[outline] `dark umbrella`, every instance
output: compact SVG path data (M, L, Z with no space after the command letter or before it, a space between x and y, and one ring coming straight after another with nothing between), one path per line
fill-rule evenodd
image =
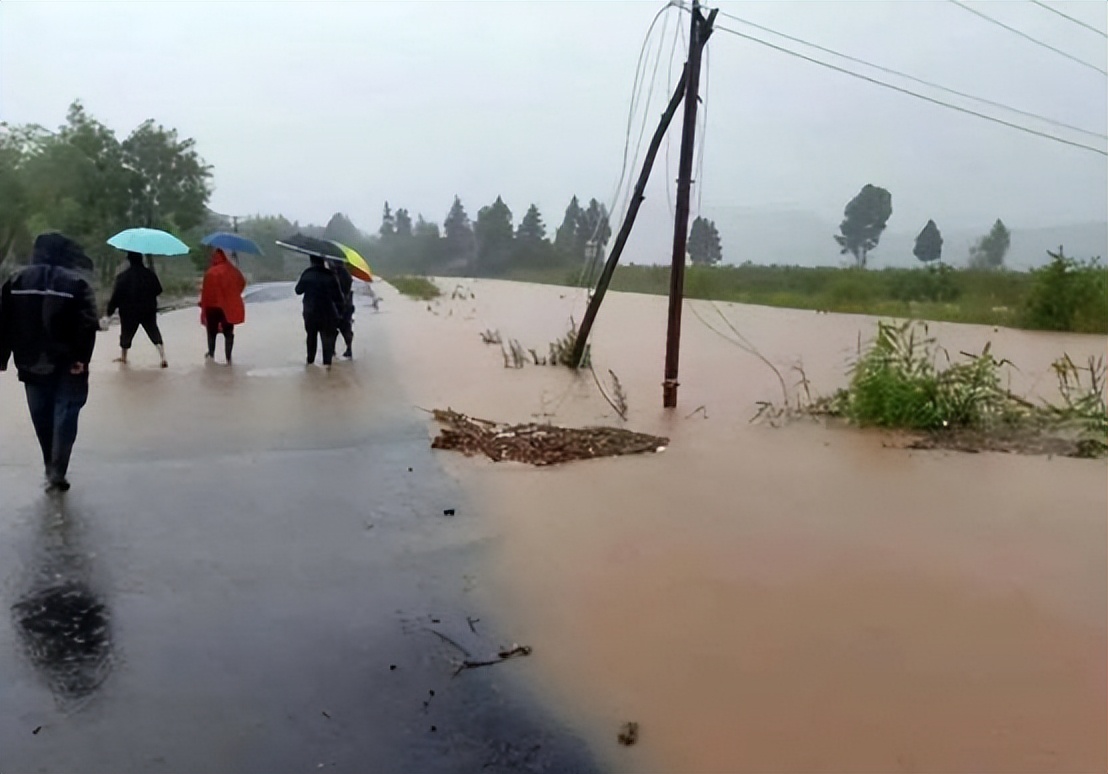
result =
M307 236L299 233L276 242L277 246L306 255L345 262L347 257L340 247L330 241Z
M226 232L215 232L206 236L201 240L201 244L231 252L263 255L262 249L253 241L236 233Z

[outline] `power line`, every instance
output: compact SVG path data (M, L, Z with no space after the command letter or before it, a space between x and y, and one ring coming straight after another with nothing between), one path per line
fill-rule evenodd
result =
M778 51L853 77L944 107L1018 130L1023 132L1096 153L1103 156L1108 156L1108 151L1092 146L1069 140L1008 121L944 101L826 62L729 28L717 26L717 30L729 33Z
M706 47L704 56L705 62L705 83L703 93L703 113L700 135L695 183L697 187L697 217L702 217L704 161L708 115L710 80L710 55L711 49Z
M1094 70L1108 77L1108 71L1075 56L1063 50L1042 41L973 8L960 0L948 0L953 4L989 22L1023 38L1033 43L1056 53L1079 64Z
M948 93L1048 123L1102 139L1108 139L1108 135L1089 130L988 99L950 88L909 74L840 52L764 26L725 12L720 10L719 15L771 34L850 61Z
M1040 0L1029 0L1034 4L1046 10L1056 14L1103 37L1108 38L1108 33L1087 23L1075 18Z

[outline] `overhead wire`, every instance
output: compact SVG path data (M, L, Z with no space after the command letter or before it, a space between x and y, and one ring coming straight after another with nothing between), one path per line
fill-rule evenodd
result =
M978 10L959 0L948 0L950 2L966 11L975 15L990 23L1002 28L1018 36L1086 67L1094 70L1108 77L1108 71L1098 66L1088 62L1065 51L1030 35L1018 29L996 19Z
M664 188L666 193L667 205L671 220L676 217L671 186L671 148L670 129L665 134L665 175ZM670 55L669 69L670 79L672 75L673 60L678 41L682 42L687 60L688 46L685 36L684 26L678 23ZM672 92L672 80L667 82L667 92Z
M1076 24L1101 36L1108 39L1108 33L1083 21L1069 15L1047 3L1037 0L1029 0L1035 5L1064 18L1075 24Z
M759 24L721 10L719 15L753 28L834 56L941 91L1007 111L1073 131L1103 139L1108 139L1108 134L1092 131L1039 114L1017 108L992 100L955 89L910 74L841 52Z
M1029 134L1070 146L1096 153L1103 156L1108 156L1108 151L1097 147L1070 140L948 102L883 81L775 44L757 37L727 27L715 26L716 30L728 33L780 52L870 83L943 107L959 112L970 115Z
M704 87L702 94L701 127L698 133L699 141L698 153L694 183L697 187L697 216L702 218L703 184L705 147L707 135L710 84L710 65L711 61L710 52L710 47L704 47L704 68L705 72Z
M632 127L641 95L645 63L650 40L659 20L665 16L666 12L678 4L674 0L670 0L656 12L644 36L641 46L632 87L625 132L625 140L620 175L610 200L611 204L608 211L609 217L618 200L626 180L629 167ZM586 257L583 261L578 277L577 286L584 286L592 271L592 266L595 262L595 256L591 259ZM595 239L603 222L601 217L594 226L590 241ZM668 25L668 16L665 21Z

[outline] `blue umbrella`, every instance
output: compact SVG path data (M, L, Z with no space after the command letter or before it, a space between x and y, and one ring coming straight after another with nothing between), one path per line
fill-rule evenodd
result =
M108 244L121 250L150 255L160 255L167 256L188 254L189 249L186 244L171 234L162 230L146 228L131 228L119 233L107 240Z
M236 233L224 232L215 232L206 236L201 240L201 244L211 247L226 250L233 252L263 255L262 249L253 241Z

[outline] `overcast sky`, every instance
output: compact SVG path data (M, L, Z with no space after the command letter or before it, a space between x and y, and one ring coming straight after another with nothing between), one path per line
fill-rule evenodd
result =
M457 192L471 214L501 193L519 219L529 202L539 203L549 224L555 226L571 193L609 199L620 172L630 90L643 37L662 2L95 2L5 2L0 3L0 120L57 126L75 97L121 135L151 117L196 139L202 156L215 168L212 208L228 214L280 213L302 221L324 222L335 211L347 212L360 226L376 229L383 200L440 221ZM837 223L846 202L865 182L883 185L894 195L892 229L915 230L929 218L959 229L1001 218L1022 227L1105 219L1108 208L1108 167L1105 157L1024 134L900 95L720 32L709 43L708 109L702 195L705 206L787 207L808 210ZM949 2L720 2L722 10L825 46L1097 132L1108 133L1108 79L978 18ZM1108 67L1105 39L1029 2L975 2L972 6L1102 68ZM649 51L664 51L646 125L650 135L665 99L667 72L676 26L687 27L688 14L671 8L656 26ZM670 172L657 168L645 213L660 220L668 217L661 182L674 179L679 131L675 123ZM1067 1L1055 7L1105 30L1108 3ZM1106 141L1058 129L1067 138L1104 148ZM1019 123L1056 130L1020 116L1003 116ZM722 17L720 24L752 31Z

